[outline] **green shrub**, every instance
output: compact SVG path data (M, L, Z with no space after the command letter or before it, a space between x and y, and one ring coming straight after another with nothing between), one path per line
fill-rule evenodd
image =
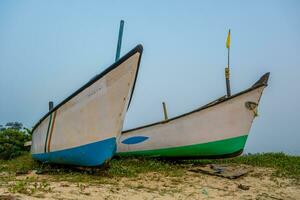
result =
M8 128L0 130L0 159L2 159L6 160L11 159L20 155L24 152L29 150L28 147L24 147L24 143L31 140L31 135L25 129L25 131L12 128Z

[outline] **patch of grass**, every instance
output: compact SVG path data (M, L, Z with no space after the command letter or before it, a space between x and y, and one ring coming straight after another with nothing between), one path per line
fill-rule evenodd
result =
M25 153L25 154L14 159L8 160L1 160L0 158L0 172L7 172L11 173L24 172L24 173L28 171L39 167L39 163L35 162L31 157L29 153Z
M26 180L22 180L18 181L14 182L16 183L11 184L8 186L8 190L12 193L18 193L25 194L30 196L35 194L38 192L51 192L52 190L52 189L49 184L50 183L42 182L37 182L33 183L29 182Z
M35 161L31 158L30 154L26 154L12 160L6 161L0 161L0 173L5 172L11 174L12 176L7 177L5 182L15 179L15 174L26 174L32 170L36 170L36 173L41 174L48 175L48 179L52 181L84 182L87 182L101 184L116 184L117 180L114 178L123 177L136 177L140 174L151 172L163 173L168 176L175 176L175 177L183 175L184 169L178 165L177 165L172 162L148 158L117 158L110 161L108 166L105 166L101 168L78 168L69 166L50 164L43 164ZM0 180L4 181L4 176Z
M173 161L139 157L140 158L115 158L110 161L109 164L101 168L79 168L67 166L50 164L42 164L33 160L29 153L12 160L0 160L0 173L6 173L10 176L0 176L0 181L5 182L16 179L15 174L20 174L29 172L31 170L36 170L36 173L47 175L47 179L52 181L85 182L100 184L117 184L120 177L137 177L141 174L150 173L159 173L167 176L180 177L184 174L185 170L191 166L207 164L231 164L236 165L243 164L261 167L266 167L275 169L274 175L277 177L286 177L295 179L298 182L300 182L300 156L289 156L282 153L266 153L264 154L250 154L231 159L211 160L199 160Z
M147 158L139 157L141 158L128 157L130 158L116 158L111 161L107 173L109 176L130 177L134 177L138 175L139 174L153 172L164 173L165 175L172 176L179 176L183 175L183 168L169 161Z
M14 184L9 186L8 190L13 193L20 193L30 195L34 193L32 189L29 188L29 183L24 181L18 181Z
M10 181L14 181L18 175L22 175L27 174L34 170L36 174L47 175L47 179L54 181L59 181L80 182L95 182L102 183L110 181L104 178L100 174L101 170L97 169L93 169L85 170L80 169L69 166L50 164L45 164L38 162L34 161L29 153L25 154L12 160L0 160L0 171L1 175L0 178L0 182L6 183ZM30 179L24 180L27 182L34 182Z

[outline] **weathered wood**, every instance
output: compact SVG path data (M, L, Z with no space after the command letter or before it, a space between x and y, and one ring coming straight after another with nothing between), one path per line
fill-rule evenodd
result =
M242 166L234 166L224 165L211 164L207 165L191 169L189 171L197 173L203 173L216 176L222 177L230 179L236 179L240 177L245 175L251 171L252 170L248 167Z

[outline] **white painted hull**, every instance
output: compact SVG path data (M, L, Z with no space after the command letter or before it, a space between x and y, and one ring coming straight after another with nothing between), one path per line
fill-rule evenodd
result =
M124 116L131 98L137 74L142 51L142 47L139 45L104 72L94 78L55 108L43 118L34 128L32 142L31 151L33 158L41 161L86 166L91 166L100 165L111 158L115 152L116 146L116 139L120 134L123 126Z
M254 86L246 91L225 100L216 101L211 104L199 109L175 118L150 125L123 132L122 136L118 139L117 150L117 154L123 156L134 155L153 156L176 157L216 157L224 155L233 155L242 152L255 115L255 111L250 109L245 106L246 102L250 102L258 104L263 91L267 83L261 83L261 85Z

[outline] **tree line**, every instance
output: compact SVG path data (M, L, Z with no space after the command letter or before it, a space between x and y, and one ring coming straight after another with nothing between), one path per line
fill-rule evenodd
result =
M31 130L23 126L24 125L20 122L9 122L4 125L0 125L0 159L2 159L6 160L14 158L21 155L25 152L29 151L29 147L24 147L24 143L28 141L31 141L32 134Z

